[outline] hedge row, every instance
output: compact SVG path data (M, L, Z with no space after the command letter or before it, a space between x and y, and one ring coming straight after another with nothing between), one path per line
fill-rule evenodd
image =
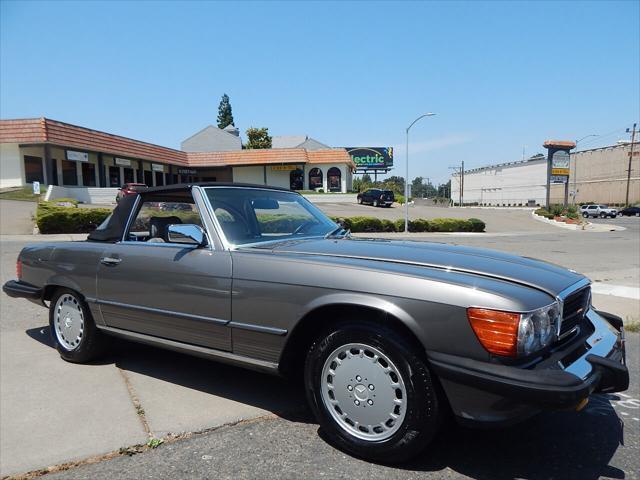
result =
M111 210L99 208L80 208L69 206L59 206L54 202L42 202L38 204L36 215L36 223L41 234L74 233L86 233L90 232L103 222L106 217L111 213Z
M409 220L409 232L484 232L485 228L485 223L479 219L473 218L467 219L438 218L430 220L422 219ZM394 221L372 217L351 217L349 218L333 218L335 222L340 222L348 229L355 233L364 232L368 233L381 232L404 232L404 218Z

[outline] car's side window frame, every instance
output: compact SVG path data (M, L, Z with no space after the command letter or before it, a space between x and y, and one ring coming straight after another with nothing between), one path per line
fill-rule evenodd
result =
M121 240L116 243L131 245L153 247L160 247L201 248L209 250L216 250L217 243L214 238L207 222L207 215L203 215L206 209L196 197L195 192L195 188L192 188L190 192L194 201L207 240L207 244L202 247L187 244L166 242L164 243L154 243L139 241L134 241L129 239L129 235L134 221L139 214L143 204L142 195L138 195L129 215Z

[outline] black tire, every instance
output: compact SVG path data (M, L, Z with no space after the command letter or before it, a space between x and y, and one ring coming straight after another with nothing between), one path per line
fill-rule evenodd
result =
M379 205L379 204L378 200L373 200L373 204L371 204L375 207L378 207Z
M49 311L49 317L50 333L55 346L61 357L66 361L74 363L84 363L89 362L100 356L105 350L107 341L106 336L96 328L95 324L90 311L81 295L71 289L61 288L56 291L51 300ZM71 295L75 300L75 304L83 316L83 330L78 345L71 349L65 348L58 337L56 332L55 317L55 312L57 301L64 295Z
M362 198L360 196L357 200L358 204L362 204L363 202Z
M306 359L304 380L307 399L316 418L329 441L339 448L351 454L371 461L383 463L399 463L410 459L422 452L437 433L444 417L444 412L448 410L441 393L441 388L430 372L425 360L411 342L390 330L363 323L354 323L335 328L312 344ZM338 348L351 343L358 343L375 348L388 357L396 367L404 383L407 397L405 415L401 425L393 435L381 441L371 441L358 438L350 433L333 418L322 397L323 367L328 357Z
M589 214L585 212L582 214L583 218L589 218Z
M603 219L607 217L608 216L604 213L601 213L600 216L600 218L604 218Z

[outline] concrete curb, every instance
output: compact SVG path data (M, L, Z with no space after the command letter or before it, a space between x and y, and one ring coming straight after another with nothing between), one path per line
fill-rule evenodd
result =
M536 220L545 223L556 226L556 227L563 228L570 230L584 230L585 225L579 224L567 224L563 222L560 222L550 219L544 217L536 214L534 209L531 212L532 217Z

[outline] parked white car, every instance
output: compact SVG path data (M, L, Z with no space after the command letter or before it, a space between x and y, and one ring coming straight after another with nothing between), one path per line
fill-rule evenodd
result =
M597 217L604 218L608 217L615 218L618 214L617 209L611 208L607 205L597 204L593 204L589 205L584 205L579 208L584 218Z

